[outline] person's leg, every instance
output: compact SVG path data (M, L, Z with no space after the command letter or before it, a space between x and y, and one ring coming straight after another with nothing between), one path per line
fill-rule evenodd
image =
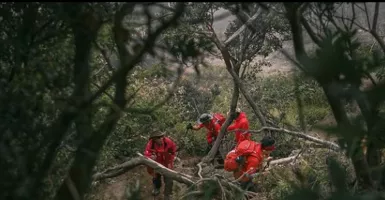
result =
M154 188L152 192L153 196L156 196L160 193L160 189L162 184L161 179L161 175L158 173L157 172L153 178L153 186Z
M240 182L240 187L244 190L250 191L254 190L254 183L250 180L251 181L246 181Z
M218 164L223 165L224 163L224 161L221 154L219 150L218 150L216 154L216 159L218 163Z
M169 178L165 177L164 178L163 176L165 185L164 192L164 200L170 200L170 197L172 193L173 185L173 180Z
M205 154L208 154L212 147L212 144L207 144L206 151L205 149Z

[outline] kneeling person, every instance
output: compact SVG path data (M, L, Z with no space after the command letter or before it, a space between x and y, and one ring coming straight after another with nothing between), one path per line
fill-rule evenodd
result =
M267 136L262 139L260 143L255 142L250 140L245 140L241 142L237 145L235 149L229 152L226 157L224 166L225 170L233 172L234 178L239 181L240 184L243 189L248 190L253 189L254 185L252 181L252 174L254 174L260 170L263 162L264 158L270 154L275 148L274 146L275 142L271 137Z

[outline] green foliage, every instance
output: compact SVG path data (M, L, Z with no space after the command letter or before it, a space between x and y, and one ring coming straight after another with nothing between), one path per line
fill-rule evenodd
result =
M272 115L278 118L282 118L282 122L288 123L297 126L299 125L298 110L295 95L295 86L293 78L289 76L283 76L281 75L261 78L260 76L245 76L245 80L249 85L252 94L255 94L253 98L257 101L261 102L264 108L268 109ZM324 118L328 114L329 110L327 102L322 90L313 80L301 79L299 90L302 99L305 106L304 109L305 119L308 124L311 125ZM255 81L261 84L254 85L250 84Z
M347 186L354 178L351 170L353 170L348 161L344 156L325 150L318 149L320 150L305 150L301 157L297 159L295 166L291 167L284 166L272 168L266 175L258 176L256 180L260 190L260 192L264 192L268 193L268 198L277 200L282 199L291 199L297 197L297 195L313 195L318 199L329 199L334 193L337 187ZM337 177L337 182L332 181L333 177ZM324 158L323 159L315 158L314 155ZM346 193L351 192L350 188ZM339 184L336 186L332 183ZM339 174L335 176L334 173Z

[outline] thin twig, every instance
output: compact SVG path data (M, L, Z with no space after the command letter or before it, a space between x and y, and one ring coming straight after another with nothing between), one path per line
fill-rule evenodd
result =
M201 174L202 170L202 166L200 165L203 163L199 163L197 164L198 168L198 177L199 175L200 179L204 179L203 178Z
M218 184L221 190L222 198L222 200L227 200L226 195L226 193L219 179L217 177L216 179Z

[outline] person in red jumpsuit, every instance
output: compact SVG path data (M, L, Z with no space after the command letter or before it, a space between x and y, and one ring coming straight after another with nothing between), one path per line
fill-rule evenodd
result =
M231 131L235 130L235 143L238 144L244 140L250 140L251 137L249 136L251 135L249 131L249 122L247 118L246 113L241 111L238 107L235 112L235 119L233 123L227 128L227 131Z
M150 136L150 138L147 144L144 152L144 156L153 160L170 169L173 169L174 160L176 155L176 145L169 137L165 137L163 132L153 132ZM153 188L152 194L155 196L159 195L162 184L162 176L160 173L156 173L152 168L148 167L147 170L149 174L153 176L153 184L154 190ZM164 194L164 200L168 200L172 193L173 181L167 177L163 177L165 185Z
M270 153L276 149L274 145L276 141L269 136L265 136L259 143L252 141L245 140L239 143L235 151L237 151L238 146L245 145L250 145L250 142L254 144L254 152L246 156L239 156L236 158L236 162L239 163L239 169L233 172L233 174L235 179L238 180L242 188L246 190L253 190L254 184L252 181L252 175L261 170L262 164L265 159L271 160Z
M208 130L206 136L207 141L208 145L206 149L206 153L208 153L211 149L220 131L221 127L221 126L225 120L225 119L222 115L218 114L211 114L205 113L200 116L198 121L199 123L193 126L190 122L186 128L189 129L195 130L199 130L204 127ZM218 164L223 164L223 159L218 150L216 156Z

